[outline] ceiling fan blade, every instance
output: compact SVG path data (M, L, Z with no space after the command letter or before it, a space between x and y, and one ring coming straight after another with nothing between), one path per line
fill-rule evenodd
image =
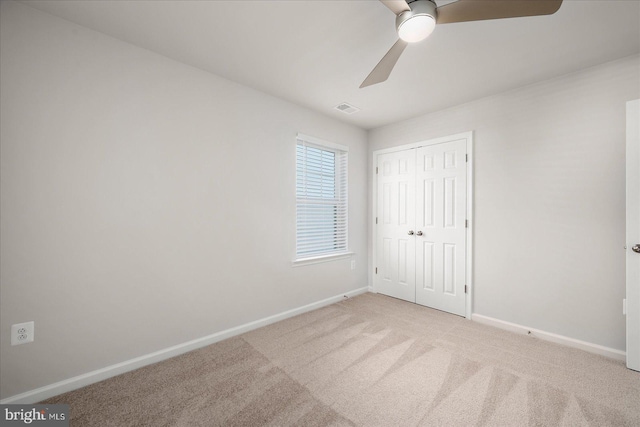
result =
M385 55L363 82L360 86L360 88L366 87L375 84L380 83L388 79L389 76L400 56L409 43L399 39L398 40Z
M380 0L383 4L389 8L393 13L397 15L405 11L409 11L411 9L410 8L405 0Z
M555 13L561 6L563 0L460 0L437 8L437 24L485 20L518 17L548 15Z

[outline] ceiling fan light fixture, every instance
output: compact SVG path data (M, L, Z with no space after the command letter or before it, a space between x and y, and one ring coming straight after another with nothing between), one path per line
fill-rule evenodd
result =
M426 38L432 33L435 28L436 22L436 5L429 0L417 0L409 4L411 10L399 14L396 19L396 25L398 34L401 39L407 42L412 43L420 41Z
M360 86L362 88L383 82L387 80L402 53L409 44L422 40L432 33L436 24L488 20L532 16L549 15L555 13L561 6L564 0L460 0L446 3L438 7L433 0L380 0L396 17L396 30L400 38L383 57L368 75Z
M431 16L425 15L418 15L410 18L402 23L398 30L399 37L403 40L410 43L421 41L428 37L433 31L435 27L435 21Z

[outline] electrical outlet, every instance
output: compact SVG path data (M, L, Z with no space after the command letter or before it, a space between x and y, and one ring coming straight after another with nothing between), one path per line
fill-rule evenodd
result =
M12 325L11 330L11 346L33 342L34 340L34 322L33 321L17 324Z
M355 270L356 266L356 262L357 261L353 260L351 262L351 270Z

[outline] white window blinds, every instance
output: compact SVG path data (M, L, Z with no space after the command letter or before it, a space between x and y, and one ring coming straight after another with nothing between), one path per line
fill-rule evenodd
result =
M343 253L347 253L347 222L347 175L348 155L347 148L298 135L297 141L296 170L296 260Z

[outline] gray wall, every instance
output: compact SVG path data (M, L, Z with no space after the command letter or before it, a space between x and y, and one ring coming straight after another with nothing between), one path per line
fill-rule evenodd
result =
M43 13L15 2L0 2L1 181L0 396L4 398L366 286L366 190L367 185L366 132ZM352 272L349 259L292 269L295 241L295 134L299 132L350 146L349 182L350 242L358 267ZM10 347L10 324L35 320L35 343Z
M369 136L369 162L375 150L468 131L474 131L475 154L474 192L474 313L620 350L625 350L625 319L621 312L625 291L625 102L640 97L640 58L634 56L569 75L370 131Z

